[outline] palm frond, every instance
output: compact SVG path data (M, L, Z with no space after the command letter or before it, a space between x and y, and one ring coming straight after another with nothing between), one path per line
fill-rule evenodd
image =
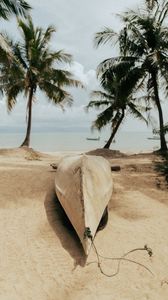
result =
M68 92L56 85L46 81L42 83L39 83L39 88L43 91L44 91L48 98L48 100L55 104L66 103L70 104L71 106L72 101L73 101L71 96Z
M111 71L120 70L120 72L121 72L130 66L134 65L136 58L132 56L125 56L127 57L121 56L117 56L119 57L115 57L109 58L105 60L98 65L97 72L98 77L102 77L101 76L106 73L105 72L110 70L111 73Z
M31 8L31 7L26 1L22 0L1 0L0 5L0 17L6 20L8 19L11 14L13 14L17 16L27 17L28 14Z
M168 5L167 1L163 1L162 5L158 5L160 9L158 12L158 16L159 14L158 18L158 22L161 26L163 22L164 22L166 17L167 17L168 11Z
M16 62L20 63L23 68L27 70L28 68L28 66L26 60L24 58L24 54L22 52L22 46L21 48L19 43L16 43L13 48L13 53L15 57L14 58L18 61Z
M53 52L53 56L55 60L55 61L63 63L71 63L72 59L72 55L69 54L64 52L65 51L62 50L58 51L54 53Z
M60 87L62 86L77 87L84 88L83 84L81 83L82 82L73 78L73 74L72 74L68 71L61 69L57 69L51 68L51 69L44 71L43 74L38 74L39 78L38 80L39 84L45 84L45 82L50 82L53 84L55 84Z
M7 36L0 33L0 49L6 53L6 55L13 56L12 49L12 48L8 39L7 40Z
M100 107L110 106L109 105L109 101L106 100L102 101L104 100L94 100L90 101L88 105L86 107L86 111L90 110L88 109L95 107L93 108L100 109Z
M16 84L9 86L5 88L5 92L7 96L7 108L8 112L12 112L11 111L14 107L17 102L17 97L23 90L23 86L21 86L19 82L19 84L16 83Z
M40 42L42 43L40 43L42 48L46 47L46 44L47 46L49 41L50 43L51 38L53 33L57 31L56 30L54 26L49 26L44 33L43 36L42 40Z
M94 121L92 125L92 129L95 129L93 128L100 130L112 121L113 115L113 110L111 106L110 106L98 115L96 120Z
M114 38L117 38L117 33L114 32L111 28L105 27L103 31L99 32L97 32L94 39L94 43L95 47L97 47L102 44L107 44L105 43L109 42L113 43L113 39L114 41L114 45L115 43L116 42Z
M99 98L100 101L105 100L106 100L106 102L110 104L112 103L114 99L114 95L108 93L104 91L98 90L96 91L92 91L91 94L91 98Z
M128 107L129 105L130 111L136 118L137 118L142 121L144 121L148 126L148 121L143 115L140 110L142 110L142 109L141 107L137 107L133 102L129 102Z

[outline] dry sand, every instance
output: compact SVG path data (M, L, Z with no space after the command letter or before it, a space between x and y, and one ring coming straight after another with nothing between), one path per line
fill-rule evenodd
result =
M55 171L51 168L50 163L58 163L62 155L43 155L22 149L0 150L0 243L0 300L60 300L65 299L72 300L94 300L98 299L105 300L160 300L168 300L168 191L164 177L155 171L155 165L160 158L153 155L145 155L121 156L116 153L112 159L111 153L99 151L95 153L105 155L113 165L120 164L121 171L112 173L114 180L114 192L110 204L109 220L106 228L98 233L95 239L96 247L103 256L118 257L132 249L142 247L146 244L153 249L153 256L150 258L145 251L139 251L129 254L128 258L135 260L143 264L153 272L153 276L145 269L135 264L122 261L119 274L110 278L102 274L95 263L86 264L97 260L93 248L86 262L79 242L75 234L65 226L61 210L55 197L54 184ZM116 271L117 263L109 260L102 264L103 270L110 275Z

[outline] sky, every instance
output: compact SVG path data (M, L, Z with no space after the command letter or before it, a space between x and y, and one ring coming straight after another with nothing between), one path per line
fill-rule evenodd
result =
M93 44L94 35L104 27L109 26L117 31L121 26L119 19L116 15L125 11L129 8L136 9L137 6L141 4L141 1L133 0L118 1L114 0L79 0L29 0L28 2L33 8L32 12L33 22L38 26L45 28L50 25L55 26L57 30L52 40L51 47L55 50L63 49L68 53L73 54L73 61L72 65L66 67L73 73L75 78L80 80L85 84L85 89L71 89L74 100L72 108L66 107L64 113L60 107L52 105L41 91L37 93L33 109L33 131L50 130L88 130L99 111L90 110L87 114L85 108L90 99L90 94L91 90L100 89L96 77L96 69L99 63L105 59L117 55L116 50L110 45L102 46L96 49ZM0 131L11 130L24 130L26 125L26 100L23 95L19 97L18 102L11 113L7 114L6 104L4 99L0 98ZM1 21L0 30L5 31L16 40L20 38L20 33L17 27L15 18L11 18L9 22ZM142 131L147 130L146 125L128 116L127 120L124 125L123 129L127 131ZM165 115L168 113L167 106L163 106Z

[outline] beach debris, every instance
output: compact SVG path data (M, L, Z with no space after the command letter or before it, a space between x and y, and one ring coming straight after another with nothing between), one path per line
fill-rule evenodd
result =
M55 171L57 169L57 165L54 163L50 164L50 165Z
M122 168L118 165L113 165L115 166L111 166L111 171L120 171L121 169Z

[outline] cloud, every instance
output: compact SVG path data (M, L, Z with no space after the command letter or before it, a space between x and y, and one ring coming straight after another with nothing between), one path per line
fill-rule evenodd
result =
M67 66L66 69L71 72L75 76L73 77L79 80L83 83L86 88L90 89L94 88L99 85L98 84L96 76L96 71L92 69L87 71L86 71L84 66L78 62L74 61L71 65Z

